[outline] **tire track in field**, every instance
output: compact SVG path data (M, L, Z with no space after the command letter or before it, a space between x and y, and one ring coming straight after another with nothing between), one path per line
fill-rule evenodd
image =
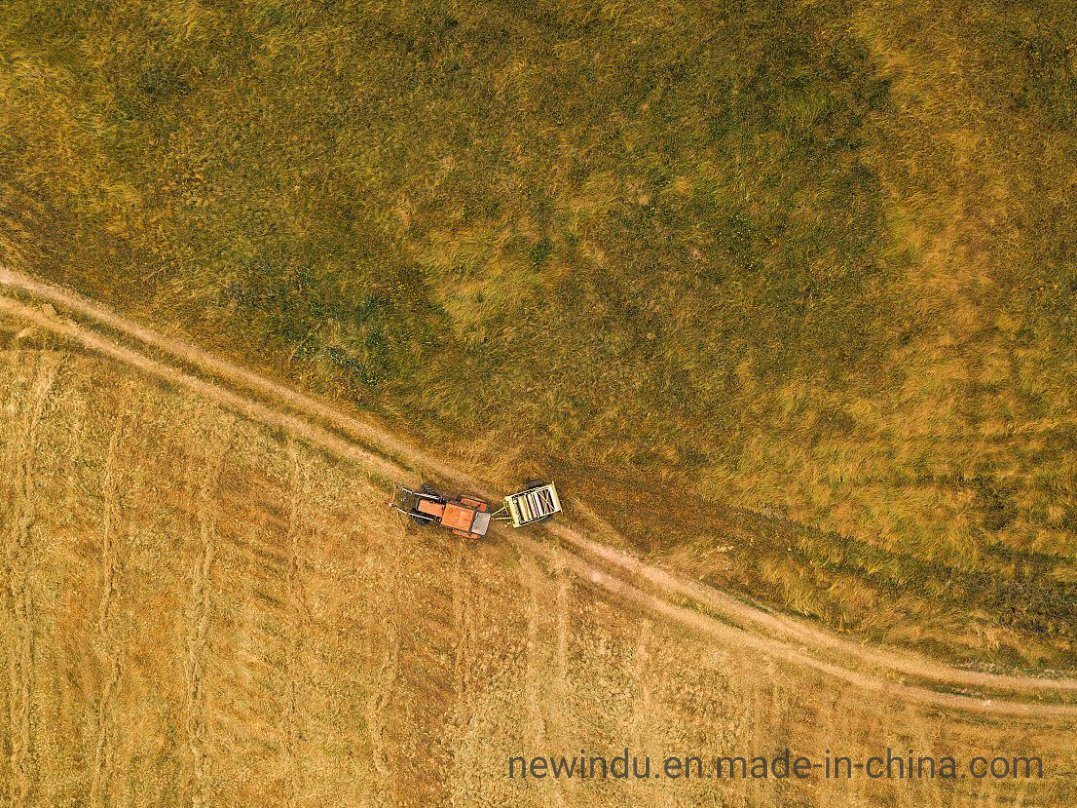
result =
M585 581L685 627L844 682L848 685L926 706L1018 718L1072 718L1077 715L1077 704L1025 701L1050 694L1077 694L1077 678L1048 678L1016 674L992 674L956 668L913 654L868 646L784 615L780 615L738 600L732 594L678 577L615 548L596 541L568 525L554 524L547 530L562 543L566 567ZM375 426L183 342L163 336L68 291L0 267L0 285L67 308L78 315L197 370L211 381L126 347L90 329L0 297L0 311L6 311L167 382L187 388L249 418L292 433L330 453L354 460L392 480L407 467L424 469L465 485L483 496L484 485ZM924 679L946 689L981 688L1001 694L996 698L952 693L919 684ZM543 553L545 547L529 538L513 536L511 540L520 550ZM363 448L372 445L392 453L391 459ZM241 392L223 386L235 385Z
M288 604L294 616L293 630L287 644L285 663L286 699L284 722L285 728L285 747L288 760L288 771L286 783L288 805L294 805L304 789L305 775L302 756L299 751L303 738L299 720L301 695L299 681L304 669L302 661L305 650L305 639L312 621L304 584L302 540L304 521L306 517L305 504L308 500L310 492L308 468L303 465L296 444L290 440L288 450L291 473L291 493L287 534L288 563L286 581Z
M212 603L212 574L215 560L217 535L215 495L224 458L228 451L230 437L207 463L199 490L196 516L201 552L193 565L186 626L184 669L187 692L186 697L187 718L186 722L187 744L193 763L193 782L192 805L196 808L202 808L208 804L206 768L208 725L205 698L205 656L208 640Z
M23 430L14 440L6 467L13 469L10 491L9 523L4 550L7 585L5 603L11 636L8 671L10 694L9 714L10 760L11 775L7 787L8 804L14 808L30 804L33 781L32 709L34 641L32 615L33 605L29 589L30 563L29 555L31 531L35 518L33 471L37 448L39 427L58 373L65 358L40 355L38 359L27 402L28 412Z
M549 749L549 735L547 718L543 707L544 697L542 657L540 653L545 635L542 604L550 600L548 583L535 557L526 553L519 553L521 583L529 594L527 609L526 659L524 677L524 685L527 707L530 719L532 741L535 750ZM557 806L566 805L562 782L556 778L551 793Z
M563 682L568 680L569 656L569 650L571 634L570 619L572 604L572 584L561 558L562 553L558 553L551 567L551 574L555 575L556 583L557 657L557 672L559 681Z
M454 631L456 638L454 652L454 687L460 715L467 715L470 701L471 685L470 663L474 641L474 630L471 612L472 593L469 576L464 572L464 549L462 544L458 544L454 549L455 558L452 589Z
M651 649L653 634L653 622L648 618L642 618L630 666L630 682L637 689L632 702L633 711L630 717L627 735L631 742L633 748L647 748L649 726L654 701L652 687L648 675L651 665Z
M96 733L90 791L90 806L107 806L109 783L113 766L113 750L115 727L112 711L113 696L121 674L122 666L111 617L114 592L116 588L118 560L117 544L119 539L121 517L117 491L117 453L125 434L125 416L121 413L117 417L109 442L104 467L102 484L104 507L102 527L101 561L103 581L98 610L97 642L108 662L108 678L100 696L96 719Z
M451 726L458 739L456 750L473 750L476 738L475 720L479 713L474 684L473 667L477 644L474 614L474 577L469 567L468 549L462 541L451 547L452 559L451 583L452 649L452 707ZM470 772L465 761L467 752L454 751L450 782L454 791L467 784ZM457 805L459 798L455 793L449 804Z
M545 592L538 579L543 575L535 559L529 555L521 554L519 558L521 583L528 593L526 642L525 689L528 710L531 719L533 740L538 749L544 748L547 740L547 728L545 715L542 706L543 694L541 662L539 651L542 644L543 628L541 614L541 604Z
M400 642L401 628L398 622L401 609L387 607L383 611L385 618L379 621L382 651L377 675L366 703L367 728L376 780L375 793L375 804L392 806L390 794L393 780L389 749L387 715L398 686L400 675ZM391 599L398 597L401 590L401 574L402 554L394 553L384 567L381 589L384 597Z

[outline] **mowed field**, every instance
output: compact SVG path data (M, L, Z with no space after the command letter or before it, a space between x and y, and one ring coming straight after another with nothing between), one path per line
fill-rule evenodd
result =
M0 322L0 526L4 563L0 656L0 794L7 805L347 805L351 806L982 805L1063 806L1075 801L1072 723L943 713L872 695L709 637L697 636L606 596L568 571L558 548L529 553L503 534L473 545L433 532L410 531L385 508L385 482L358 463L336 460L190 394L162 386L17 321ZM507 778L507 756L622 750L659 754L720 754L835 753L866 757L892 747L922 755L1042 755L1048 777L1037 781L722 783L711 781L524 783Z

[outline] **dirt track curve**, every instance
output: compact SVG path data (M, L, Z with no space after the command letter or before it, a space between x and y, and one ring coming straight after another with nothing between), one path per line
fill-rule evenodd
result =
M577 576L631 604L701 634L807 668L868 691L937 708L1037 719L1077 719L1077 678L1052 679L1029 676L993 674L956 668L921 657L857 643L801 621L741 601L728 593L681 578L591 538L577 528L561 523L547 529L565 551L562 561ZM187 389L246 417L287 432L331 454L350 459L384 478L399 479L403 472L427 473L489 497L489 486L370 423L332 405L265 378L181 340L163 335L70 291L0 267L0 312L62 337L169 384ZM551 545L518 533L500 535L521 553L540 555L551 553Z

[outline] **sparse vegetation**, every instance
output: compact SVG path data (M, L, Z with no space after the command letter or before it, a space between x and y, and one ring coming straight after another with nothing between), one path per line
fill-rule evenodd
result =
M342 396L451 451L453 434L481 435L469 462L503 478L524 462L555 470L643 549L772 603L875 638L923 644L963 659L1061 667L1074 665L1077 500L1075 183L1077 10L1063 0L956 7L942 2L701 3L412 3L396 8L354 2L18 2L0 7L0 236L5 260ZM621 497L676 503L677 525L616 506ZM596 476L617 493L604 500Z

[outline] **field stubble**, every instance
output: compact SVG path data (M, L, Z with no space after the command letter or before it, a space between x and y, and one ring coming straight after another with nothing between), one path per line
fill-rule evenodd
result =
M614 600L570 573L559 549L526 559L505 542L468 545L435 533L409 531L383 507L384 491L360 464L335 460L198 398L145 380L20 323L3 327L2 377L5 574L1 780L13 805L83 802L102 804L465 805L923 805L925 784L863 782L798 784L630 783L519 784L505 778L507 755L631 747L660 754L738 750L771 753L786 745L812 754L839 745L850 755L895 744L934 754L976 751L1044 753L1051 777L1031 784L964 782L930 792L936 804L1063 805L1072 797L1072 755L1063 732L1026 721L944 714L885 698L867 704L859 691L731 645L694 635Z

